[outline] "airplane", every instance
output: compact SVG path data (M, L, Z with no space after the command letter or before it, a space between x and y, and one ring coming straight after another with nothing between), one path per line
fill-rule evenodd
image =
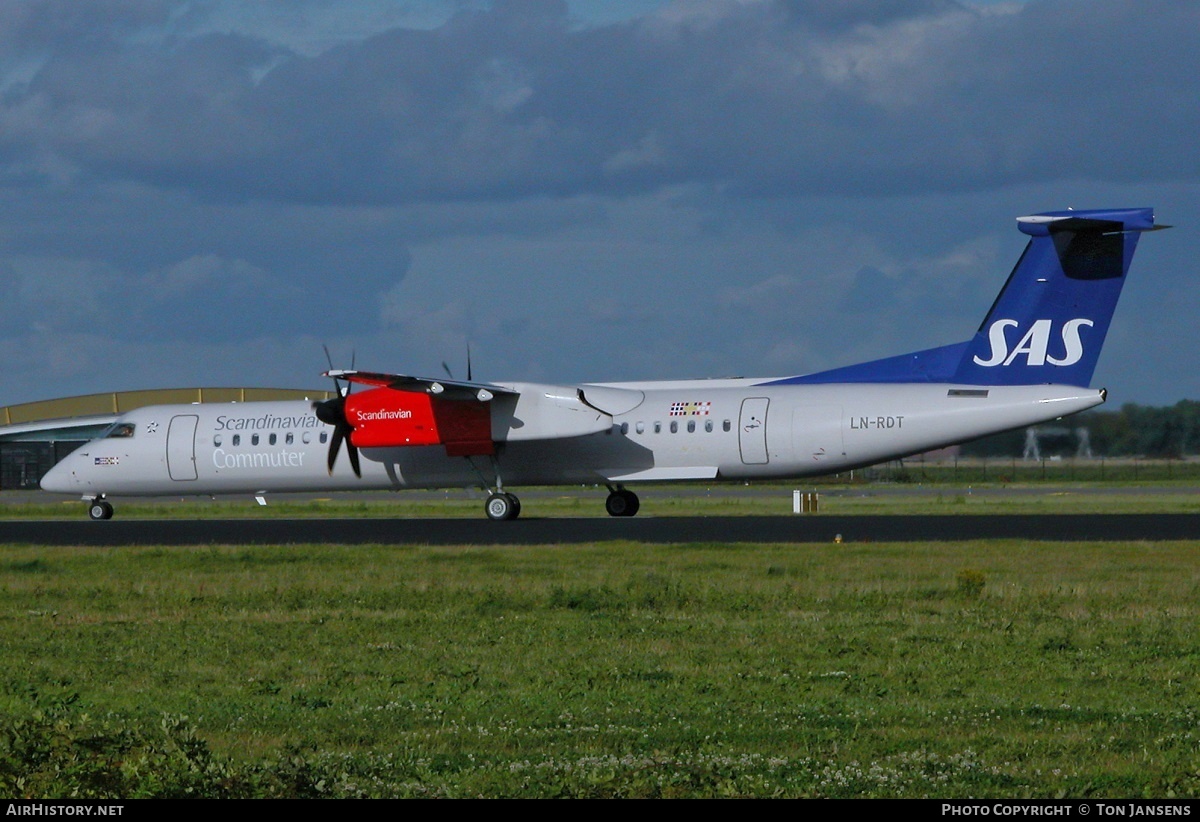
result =
M1067 416L1104 403L1107 391L1088 388L1140 235L1158 229L1152 208L1055 211L1016 218L1019 230L1031 239L975 335L962 342L801 376L562 385L426 378L347 369L325 371L340 388L335 398L323 400L147 406L121 415L103 435L83 445L44 475L43 490L82 495L92 520L112 517L111 496L254 494L335 490L476 487L486 490L485 514L493 521L513 520L521 511L520 499L505 488L523 485L605 484L607 514L633 517L640 499L630 486L646 482L799 478L841 472ZM350 470L337 464L344 444Z

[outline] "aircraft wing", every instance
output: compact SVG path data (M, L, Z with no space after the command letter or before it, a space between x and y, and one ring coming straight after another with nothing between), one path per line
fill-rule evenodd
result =
M336 369L324 372L323 376L378 387L385 387L400 391L431 394L445 399L462 400L473 399L482 402L486 402L497 396L509 395L516 396L521 392L495 384L447 379L436 379L386 373Z

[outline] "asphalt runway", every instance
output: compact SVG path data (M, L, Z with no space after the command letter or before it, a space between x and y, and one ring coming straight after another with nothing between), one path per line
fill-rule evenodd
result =
M373 543L404 545L494 545L581 544L624 539L653 544L692 543L834 543L864 543L954 541L981 539L1013 539L1063 541L1148 541L1200 539L1200 514L1139 514L837 516L811 515L736 517L528 518L496 523L485 519L264 519L0 521L0 544L72 545L110 547L143 545L280 544L327 543L350 545Z

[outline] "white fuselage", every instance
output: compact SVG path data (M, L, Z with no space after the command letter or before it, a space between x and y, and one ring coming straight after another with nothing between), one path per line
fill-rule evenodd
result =
M41 484L47 490L84 496L251 493L467 486L626 483L690 479L788 478L834 473L1076 413L1103 402L1102 391L1061 385L991 386L904 383L891 384L764 385L764 380L743 379L579 385L591 405L573 408L574 398L563 399L561 387L511 383L520 401L491 400L496 456L448 456L443 445L362 449L362 478L354 476L343 453L331 474L325 466L333 428L317 420L310 402L263 402L153 406L130 411L119 420L132 426L130 436L109 436L86 443L48 473Z

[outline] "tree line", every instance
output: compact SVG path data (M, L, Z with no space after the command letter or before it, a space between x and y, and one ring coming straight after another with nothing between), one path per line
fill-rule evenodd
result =
M1200 401L1183 400L1170 407L1151 407L1129 403L1114 411L1090 411L1037 427L1041 456L1073 457L1078 453L1080 441L1078 429L1086 429L1091 452L1096 457L1180 458L1200 454ZM962 446L962 456L989 457L1024 456L1027 440L1026 428L978 439Z

